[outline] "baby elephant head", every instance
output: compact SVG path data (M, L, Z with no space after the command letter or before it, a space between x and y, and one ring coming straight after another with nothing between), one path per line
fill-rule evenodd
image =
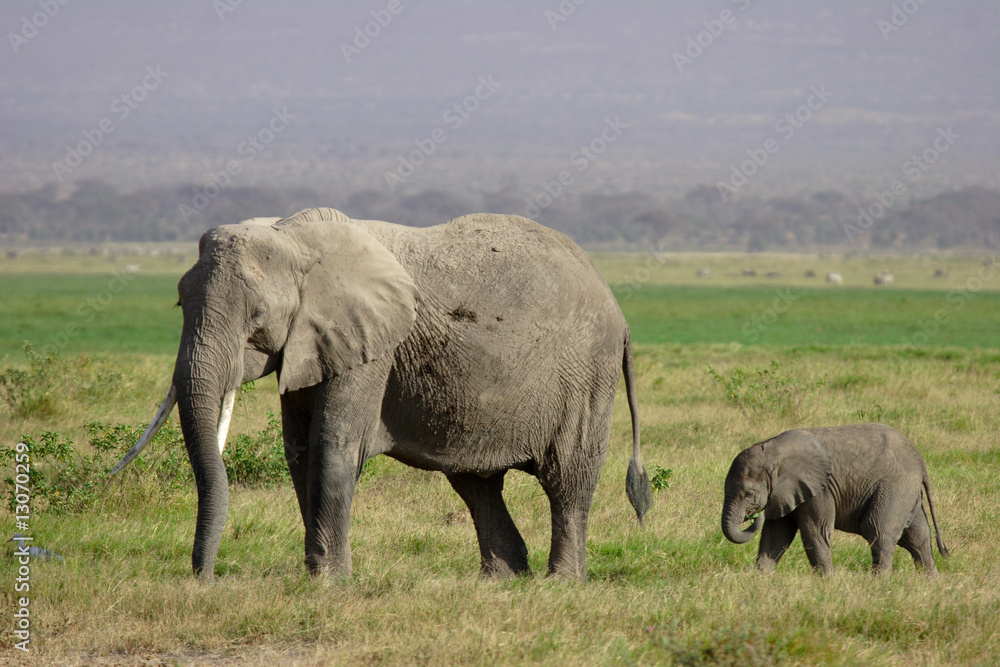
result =
M810 434L802 431L790 431L769 440L754 445L740 453L733 461L725 482L725 497L722 518L722 530L728 540L738 544L746 543L761 526L764 519L776 519L784 516L823 490L831 473L831 457L827 447ZM756 515L754 522L746 531L741 527L744 522Z

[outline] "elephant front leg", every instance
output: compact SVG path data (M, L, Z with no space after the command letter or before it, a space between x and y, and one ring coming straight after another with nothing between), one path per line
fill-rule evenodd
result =
M449 482L467 505L474 521L481 554L481 572L483 576L506 577L530 573L527 558L527 548L509 513L502 496L502 491L505 473L500 473L487 478L471 474L447 474Z
M813 569L821 575L826 575L832 572L832 536L835 524L836 511L833 500L825 496L817 496L799 506L790 516L796 521L800 531L807 558Z
M756 564L757 569L761 572L766 573L773 572L777 564L794 539L798 529L794 520L788 516L766 521L763 526Z
M311 418L309 403L304 396L305 392L289 392L281 396L282 430L285 456L303 521L304 527L309 525L309 502L308 497L309 481L308 477L309 433Z
M357 459L339 447L326 446L312 449L309 463L308 514L306 521L305 550L305 563L310 573L349 576L352 572L351 554L348 536L350 512L357 479Z
M380 409L389 367L387 360L376 360L334 378L315 389L309 435L307 500L305 548L307 569L312 573L323 573L333 575L350 575L352 571L350 544L348 536L351 505L363 463L369 457L380 452Z
M336 441L339 437L335 434L311 433L313 418L314 390L310 388L296 392L289 392L281 396L283 438L286 458L305 529L305 563L310 573L351 574L351 557L347 537L349 516L355 481L345 457L340 452L348 448L319 441L323 437ZM318 508L318 514L314 514L313 508Z

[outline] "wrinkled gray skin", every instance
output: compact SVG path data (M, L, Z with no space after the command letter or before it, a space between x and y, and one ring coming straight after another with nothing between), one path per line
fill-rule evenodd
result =
M625 486L640 519L652 500L649 484L638 457L638 428L628 327L609 288L584 253L562 235L524 218L477 214L425 229L349 219L333 209L309 209L283 221L262 220L214 228L201 237L199 261L179 281L184 324L173 377L184 437L198 487L198 515L192 562L195 573L210 579L227 512L227 477L216 440L220 397L240 384L277 370L286 456L305 527L305 563L312 573L349 574L352 567L347 525L356 484L366 459L383 453L414 467L442 471L469 508L476 527L484 574L504 576L529 572L526 547L500 495L506 470L518 469L537 476L551 503L552 533L549 574L585 577L585 539L589 509L607 448L614 395L623 367L633 415L634 451Z
M834 529L864 536L871 546L874 573L890 573L896 544L908 550L916 563L930 573L936 573L930 537L930 528L922 503L921 489L926 493L939 553L949 555L939 533L926 467L918 451L900 432L881 424L861 424L849 426L791 430L746 449L736 457L726 478L722 525L725 536L734 543L746 543L763 524L756 568L764 572L771 572L799 531L810 563L822 575L832 569L830 540ZM758 514L749 530L742 530L741 523Z

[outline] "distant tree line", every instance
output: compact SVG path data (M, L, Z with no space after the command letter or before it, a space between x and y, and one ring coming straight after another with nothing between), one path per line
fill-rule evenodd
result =
M622 249L656 246L679 250L804 250L824 248L859 249L971 249L997 246L1000 241L1000 192L976 186L952 191L924 199L885 205L876 198L857 197L834 191L820 191L807 196L760 198L742 196L724 202L714 186L706 185L691 190L679 200L665 201L646 193L590 194L562 194L544 208L536 207L511 185L480 194L458 194L437 189L402 195L376 190L358 191L338 200L309 189L281 190L265 187L220 187L215 197L197 209L190 206L202 189L194 185L153 188L126 193L100 181L78 181L69 196L59 196L54 186L24 192L0 194L0 240L5 244L185 241L197 239L208 228L257 216L284 216L309 206L333 206L356 218L378 219L416 226L430 226L470 212L484 211L525 215L566 233L581 244Z

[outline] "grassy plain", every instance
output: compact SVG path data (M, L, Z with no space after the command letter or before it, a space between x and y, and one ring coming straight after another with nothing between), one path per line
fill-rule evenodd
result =
M616 403L610 449L591 513L586 584L544 579L549 533L548 502L534 478L511 472L504 494L528 545L535 577L504 582L481 581L473 523L442 475L410 469L382 456L374 460L358 486L350 530L355 572L350 581L314 581L303 574L301 521L290 487L234 488L214 586L193 582L189 572L196 497L192 487L153 499L112 483L93 509L73 515L39 511L30 520L38 544L58 550L66 560L31 565L32 653L21 656L7 630L0 638L0 660L28 664L299 664L840 664L911 665L993 664L1000 649L1000 567L994 546L1000 538L1000 451L996 443L1000 362L998 280L978 259L849 258L713 255L667 257L598 255L596 261L612 283L634 331L645 465L673 469L669 488L659 491L644 528L637 526L622 490L629 446L628 414L622 390ZM756 541L741 547L727 543L718 527L723 478L733 456L750 443L790 427L869 421L888 422L910 436L927 460L944 538L954 556L938 560L940 577L928 580L899 549L891 578L873 580L867 546L858 536L834 535L834 574L822 580L811 573L798 539L770 577L752 573ZM174 284L184 266L166 258L139 271L88 320L88 299L99 298L121 266L76 256L57 268L47 257L0 261L0 298L8 323L0 332L3 367L23 366L22 338L42 349L68 333L61 355L86 358L110 378L101 394L66 391L44 415L3 412L0 433L3 444L50 429L85 443L87 419L140 425L149 419L166 389L180 323ZM747 415L729 401L709 372L768 368L773 360L802 393L785 417ZM241 398L232 432L255 432L278 403L270 379ZM16 599L11 574L0 583L4 626L10 628ZM889 265L897 281L884 289L871 287L871 274ZM826 271L843 272L845 286L823 284ZM1 534L14 532L12 515L0 512ZM777 409L788 398L763 392ZM943 263L950 280L930 278ZM713 270L707 279L694 276L700 267ZM753 265L759 277L739 275Z

